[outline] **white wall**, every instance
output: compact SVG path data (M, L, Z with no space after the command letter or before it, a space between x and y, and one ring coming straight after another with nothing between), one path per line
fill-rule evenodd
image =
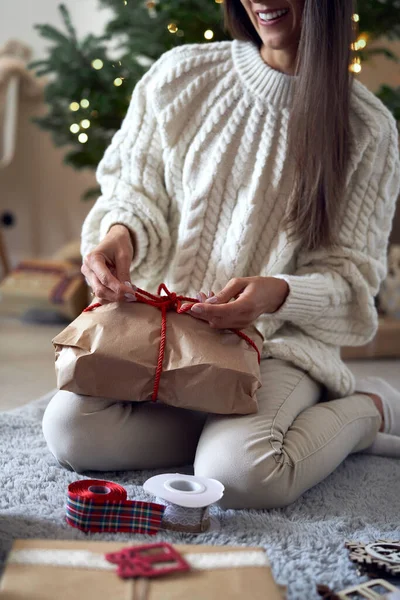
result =
M58 7L61 1L57 0L0 0L0 47L11 38L19 39L32 47L34 59L44 56L47 42L40 37L34 28L34 24L49 24L60 27L62 23ZM99 9L97 0L64 0L64 4L68 7L79 35L89 33L102 34L104 23L108 20L108 11Z
M14 159L10 166L0 171L0 216L6 211L12 212L16 220L15 226L1 229L12 265L24 258L35 256L50 256L66 243L79 237L82 222L92 203L80 200L83 191L95 185L94 173L88 170L77 172L62 163L66 148L55 148L48 133L42 131L30 121L33 115L43 114L47 110L44 104L22 98L20 104L17 147ZM11 39L17 39L31 47L34 59L45 57L48 42L40 37L33 24L50 24L60 28L63 24L58 8L61 0L0 0L0 48ZM99 9L98 0L64 0L79 36L89 33L101 34L109 17L108 11Z

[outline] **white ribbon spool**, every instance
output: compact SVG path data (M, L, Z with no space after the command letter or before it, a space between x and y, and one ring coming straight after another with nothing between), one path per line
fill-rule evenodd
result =
M152 477L143 484L144 490L154 495L167 505L163 517L163 526L168 529L185 532L200 533L209 529L211 524L208 507L222 498L225 489L222 483L214 479L190 475L166 473Z

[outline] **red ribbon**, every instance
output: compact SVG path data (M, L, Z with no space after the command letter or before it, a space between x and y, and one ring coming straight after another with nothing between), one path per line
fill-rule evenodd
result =
M132 501L127 499L127 490L122 486L111 481L86 479L76 481L69 484L66 511L66 520L69 525L85 532L127 532L153 535L159 531L165 507L157 503L140 501Z
M192 305L200 302L196 299L179 295L169 291L163 282L158 288L157 296L136 287L135 294L137 301L154 307L160 309L162 314L160 346L152 397L152 401L157 401L158 394L163 362L165 353L167 316L166 315L167 311L172 310L179 314L187 313L190 310ZM259 364L261 360L260 353L257 346L251 338L241 331L237 329L228 329L246 341L257 353ZM85 308L83 312L88 312L93 310L98 307L102 306L101 303L96 303ZM188 302L192 304L183 308L182 304ZM166 295L161 297L162 290Z
M142 577L149 578L158 577L173 573L190 571L190 566L171 544L162 543L148 544L124 548L118 552L108 553L104 556L109 562L118 565L117 574L122 578Z

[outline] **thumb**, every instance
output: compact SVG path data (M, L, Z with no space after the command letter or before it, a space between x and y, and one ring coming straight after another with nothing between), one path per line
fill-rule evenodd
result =
M227 303L238 295L245 289L246 285L246 281L241 278L236 278L229 281L228 283L218 294L207 299L205 302L211 304L220 304Z

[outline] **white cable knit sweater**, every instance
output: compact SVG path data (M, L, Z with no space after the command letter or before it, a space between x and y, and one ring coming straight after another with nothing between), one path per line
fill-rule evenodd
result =
M263 315L256 324L265 336L263 357L272 356L293 362L325 385L331 398L349 395L354 391L354 378L340 358L340 345L364 345L375 335L378 316L373 302L387 269L386 255L389 235L400 186L400 167L397 130L394 118L379 100L359 82L355 80L352 98L351 124L356 141L348 176L346 197L341 213L340 248L333 253L323 251L305 252L298 243L289 242L281 224L285 212L292 179L290 158L287 154L287 131L294 78L276 71L265 64L253 42L233 41L185 45L169 50L157 60L136 86L127 116L99 165L97 176L103 192L86 218L82 233L82 255L91 252L114 223L123 223L136 233L138 246L132 265L132 282L153 292L162 280L174 292L192 295L199 291L220 291L232 277L279 276L288 281L290 292L284 304L276 313Z

